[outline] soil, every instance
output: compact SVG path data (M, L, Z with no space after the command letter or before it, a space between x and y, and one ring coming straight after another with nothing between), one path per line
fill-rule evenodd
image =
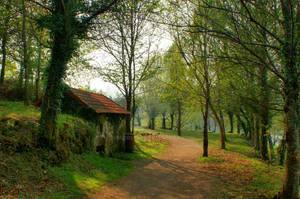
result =
M217 199L222 186L218 178L207 173L204 169L200 168L198 158L201 154L202 148L196 141L174 136L158 135L169 141L169 146L167 151L158 158L147 160L139 160L135 170L127 176L116 182L115 183L103 188L100 192L94 193L84 199L176 199Z

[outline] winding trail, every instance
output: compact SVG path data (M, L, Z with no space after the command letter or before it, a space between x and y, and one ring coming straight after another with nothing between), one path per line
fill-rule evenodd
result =
M167 151L158 158L150 160L139 160L135 170L127 176L118 181L113 184L103 188L100 192L94 193L85 199L215 199L219 198L218 193L221 187L221 183L217 178L206 173L205 170L200 168L197 159L201 153L202 149L200 145L195 141L175 136L158 135L169 141L169 146Z

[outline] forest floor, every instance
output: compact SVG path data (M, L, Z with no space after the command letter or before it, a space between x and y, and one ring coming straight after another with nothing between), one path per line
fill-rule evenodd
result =
M223 150L219 148L219 133L209 133L209 157L206 158L202 157L202 137L200 132L195 131L183 132L183 137L178 137L174 131L158 130L160 134L152 131L152 136L155 135L167 140L169 144L168 150L156 158L145 160L138 160L134 171L128 175L106 186L99 191L91 194L83 199L149 199L153 198L180 199L188 198L207 199L227 199L231 198L246 199L262 199L271 198L281 189L282 185L283 168L279 166L266 163L256 158L255 152L243 136L235 134L227 134L227 149ZM142 132L150 132L147 129Z
M169 144L168 150L164 153L160 157L148 160L139 160L135 170L127 176L116 182L102 189L101 192L94 193L87 197L89 199L145 199L151 198L162 199L193 199L191 198L204 199L219 198L219 191L222 187L222 184L218 176L208 173L205 169L201 167L198 158L201 153L201 146L194 140L174 136L164 135L160 135L163 139L167 139ZM148 136L155 136L156 132Z

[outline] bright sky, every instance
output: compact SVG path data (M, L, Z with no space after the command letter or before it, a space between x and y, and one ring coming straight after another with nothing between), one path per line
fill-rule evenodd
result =
M100 91L104 93L106 95L112 97L116 97L116 96L121 93L118 91L117 87L110 83L106 82L105 82L100 78L95 78L90 80L90 89ZM91 65L97 67L99 64L108 63L110 62L112 58L105 55L104 54L101 50L97 50L92 53L91 53L89 57L92 57ZM162 53L164 52L171 46L172 42L171 38L166 34L162 37L156 40L159 52Z

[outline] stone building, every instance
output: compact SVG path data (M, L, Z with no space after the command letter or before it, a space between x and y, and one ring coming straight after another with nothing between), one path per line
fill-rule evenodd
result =
M96 133L93 140L94 146L94 150L107 155L112 156L116 152L120 152L125 151L126 118L130 113L126 109L122 107L105 96L104 95L82 90L78 89L70 88L65 89L65 90L61 108L63 113L64 113L80 117L90 122L95 124L96 128ZM41 102L37 102L37 104Z

